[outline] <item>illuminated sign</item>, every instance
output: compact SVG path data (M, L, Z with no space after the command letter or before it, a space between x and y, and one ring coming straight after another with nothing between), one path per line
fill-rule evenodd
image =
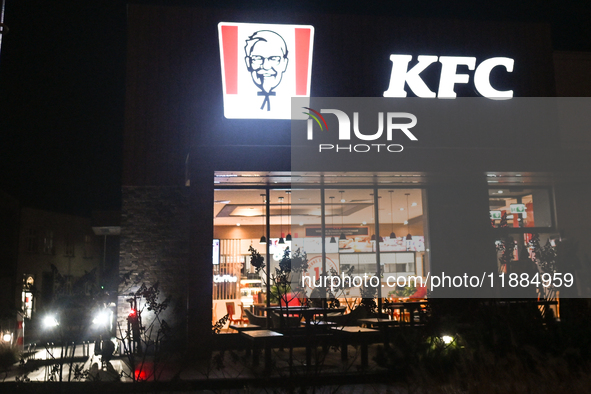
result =
M525 213L526 211L526 209L525 204L510 204L510 213L515 214Z
M310 89L314 28L306 25L280 25L220 22L218 26L223 88L224 117L234 119L291 119L291 97L310 97Z
M469 82L470 75L458 73L457 66L467 66L468 70L475 70L473 77L475 87L479 94L490 99L508 99L513 97L513 90L499 91L493 87L490 80L491 71L496 67L504 67L507 72L513 72L514 60L506 57L495 57L484 60L476 67L476 57L434 56L418 56L418 63L409 69L409 63L412 59L412 55L399 55L391 54L392 68L389 87L384 93L383 97L407 97L407 92L405 88L406 83L416 96L424 98L436 98L436 93L430 90L423 80L420 75L426 68L437 61L441 62L441 71L437 97L442 98L456 98L454 88L456 84Z
M491 210L490 213L490 219L493 220L500 220L502 217L502 212L499 210Z
M237 282L238 278L236 276L230 275L214 275L213 278L213 282L216 283L233 283Z

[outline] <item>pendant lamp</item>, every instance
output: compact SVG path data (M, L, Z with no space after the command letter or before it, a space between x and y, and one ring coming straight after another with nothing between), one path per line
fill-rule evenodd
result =
M394 239L396 238L396 234L394 233L393 226L394 222L393 207L393 199L392 201L393 194L393 190L390 190L389 193L390 193L391 211L391 225L392 231L390 234L390 239Z
M278 244L285 244L282 231L282 209L283 197L279 197L280 207L280 240L279 238Z
M262 207L261 211L262 215L262 220L263 234L260 239L260 244L266 244L267 242L267 240L264 234L265 229L264 220L265 215L264 214L265 199L266 195L265 194L261 194L262 200Z
M343 207L342 203L344 202L343 195L344 191L339 191L340 194L341 192L341 220L342 224L341 225L341 230L343 227ZM343 230L342 231L340 235L339 240L346 240L346 236Z
M407 201L407 233L406 240L412 240L412 235L410 234L409 227L409 197L410 193L405 193Z
M290 231L291 229L291 225L290 223L288 233L285 239L287 241L292 241L292 236ZM288 212L291 212L292 206L291 208L291 203L290 199L291 191L286 191L286 192L288 196L288 206L290 211ZM291 219L290 222L291 223Z
M330 196L329 198L331 202L330 203L331 221L331 230L333 230L334 226L334 211L333 204L334 196ZM336 239L333 234L330 239L330 243L336 243Z

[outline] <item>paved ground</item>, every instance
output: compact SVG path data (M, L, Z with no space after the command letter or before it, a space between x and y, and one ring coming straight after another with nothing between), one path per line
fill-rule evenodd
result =
M214 352L211 362L204 362L192 365L184 365L174 360L163 363L155 363L149 358L137 360L136 376L148 381L155 380L164 381L176 378L183 380L218 379L250 379L280 377L292 377L308 375L315 376L322 374L332 375L362 373L373 373L383 371L372 360L378 350L379 345L369 345L369 364L367 368L361 369L360 349L349 345L347 361L341 361L341 352L334 348L324 349L318 346L313 353L313 365L308 369L306 365L306 348L301 348L272 350L271 364L265 369L264 354L260 353L260 364L254 367L252 355L243 350L219 352ZM127 357L117 357L105 365L101 365L100 356L94 356L94 345L90 344L87 349L77 345L73 358L74 361L71 374L69 362L63 365L62 380L66 381L75 379L74 369L76 365L83 370L90 370L91 377L103 381L112 380L114 376L124 376L121 381L130 381L131 371ZM44 382L52 379L59 380L58 371L53 369L53 360L60 357L61 347L37 349L28 359L28 366L38 367L26 376L32 381ZM6 375L5 382L14 381L24 374L15 367Z

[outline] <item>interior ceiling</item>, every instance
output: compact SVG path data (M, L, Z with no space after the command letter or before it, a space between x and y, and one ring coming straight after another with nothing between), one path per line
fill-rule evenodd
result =
M260 186L287 185L291 187L295 185L317 185L321 184L330 185L374 185L411 186L426 184L430 178L440 180L449 176L453 178L454 174L439 173L429 174L418 172L407 172L401 173L387 172L265 172L247 171L243 172L217 171L214 177L214 183L222 185L255 185ZM556 174L546 173L518 172L488 172L486 176L488 184L492 187L497 184L504 186L533 185L546 185L560 181Z
M321 193L319 189L290 189L283 188L270 190L270 221L272 225L289 224L319 225L321 209L320 201ZM252 225L261 226L264 220L263 216L265 211L263 196L264 190L248 189L217 189L214 195L214 225ZM345 224L352 225L374 224L373 189L325 189L325 202L326 226ZM379 201L380 223L385 224L403 224L407 219L407 212L410 219L422 216L422 189L379 189L378 195ZM345 202L341 204L341 195ZM407 197L408 192L408 212L407 209ZM279 200L282 196L283 202Z

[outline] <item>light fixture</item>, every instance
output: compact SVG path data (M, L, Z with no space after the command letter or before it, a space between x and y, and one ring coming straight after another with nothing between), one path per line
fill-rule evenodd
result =
M378 239L375 234L376 224L374 218L374 212L372 209L372 221L374 221L374 235L373 233L370 239L371 241L375 241L378 240ZM379 242L384 242L384 240L380 235ZM378 196L378 212L379 210L379 198L381 198L381 196ZM370 192L370 196L372 196L375 194L371 193Z
M282 231L282 209L283 197L279 197L278 199L280 203L280 238L278 242L278 244L285 244Z
M285 239L287 241L292 241L292 236L290 231L291 229L291 224L290 226L291 221L291 219L288 225L289 227L288 233ZM291 206L290 199L291 191L286 191L286 193L288 196L288 206L291 213Z
M389 193L390 193L391 211L391 224L392 230L389 237L391 238L389 239L395 239L396 237L396 236L393 229L394 226L393 225L394 218L393 211L393 199L392 201L393 195L393 190L390 190Z
M46 316L43 321L45 328L52 328L58 326L59 324L54 316Z
M331 231L334 231L334 213L333 204L334 196L330 196L329 198L331 202L330 204L331 218ZM330 243L336 243L336 240L333 234L330 239Z
M341 195L341 223L342 221L341 228L341 233L339 239L340 240L346 240L346 236L343 230L344 225L343 224L343 207L342 203L345 202L343 195L344 191L339 191L339 192Z
M406 240L412 240L412 235L410 234L409 227L409 197L410 193L405 193L407 201L407 231L408 233L406 237Z
M94 318L92 322L94 324L100 326L106 326L108 325L110 320L110 316L108 313L104 312L99 312Z
M374 217L373 210L371 210L371 214L372 220L374 223L374 235L373 233L370 239L372 241L376 241L375 228L375 222ZM371 193L370 192L370 196L372 196L375 194Z
M265 229L264 218L265 217L264 212L264 207L266 194L261 194L263 204L261 210L262 224L263 230L263 234L261 238L260 239L260 244L266 244L267 242L267 240L264 234Z

